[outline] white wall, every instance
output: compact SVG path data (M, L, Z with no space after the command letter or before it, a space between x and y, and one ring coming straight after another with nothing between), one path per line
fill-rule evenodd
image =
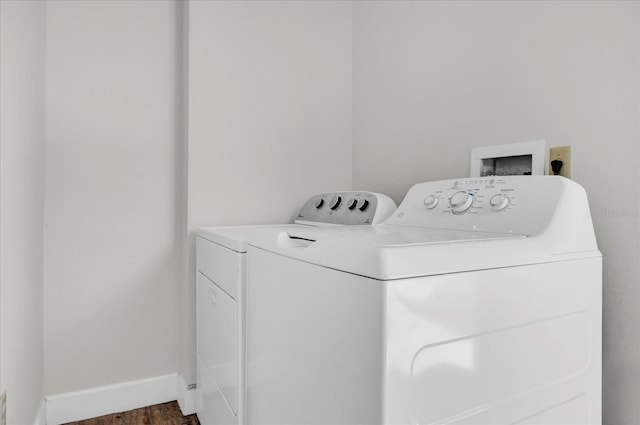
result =
M351 44L352 4L340 1L204 2L190 2L189 37L189 114L188 231L207 225L289 222L306 199L314 193L351 188ZM193 380L194 344L193 282L192 275L184 289L186 307L183 372L187 380ZM189 258L189 270L193 269L193 251Z
M32 423L42 400L43 358L42 342L43 334L43 273L42 250L44 135L43 107L44 100L45 2L4 1L0 2L0 391L7 389L7 424L21 424Z
M388 193L399 202L412 183L468 175L470 148L546 138L549 145L572 145L572 177L587 189L599 244L604 256L604 424L640 424L640 296L638 190L632 189L639 180L640 6L639 2L412 2L354 1L353 69L354 93L353 186Z
M171 373L178 369L180 354L180 243L182 232L178 154L180 147L177 120L179 40L175 1L53 1L47 3L46 140L45 230L44 234L45 270L44 318L45 322L45 394L50 395Z

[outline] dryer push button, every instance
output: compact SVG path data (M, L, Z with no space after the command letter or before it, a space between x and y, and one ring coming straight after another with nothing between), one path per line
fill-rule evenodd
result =
M332 199L329 206L331 210L336 210L340 205L342 201L342 197L337 195L332 198Z

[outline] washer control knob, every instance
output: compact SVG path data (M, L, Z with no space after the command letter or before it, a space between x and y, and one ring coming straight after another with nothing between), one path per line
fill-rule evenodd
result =
M473 205L474 196L466 191L457 191L450 199L450 204L453 214L461 214L467 211Z
M493 210L499 211L505 209L510 203L510 199L507 195L501 194L497 194L493 196L492 196L490 200L490 204Z
M354 210L356 207L358 203L358 201L354 198L350 198L347 202L346 204L349 210Z
M331 210L337 210L340 205L342 201L342 197L337 195L331 199L329 206Z
M357 206L358 210L363 211L365 211L369 205L369 201L365 199L361 199L357 202Z
M314 206L316 209L320 209L323 205L324 204L324 200L321 198L319 198L314 201Z
M424 200L424 204L428 209L432 209L436 207L439 201L438 197L434 195L428 195Z

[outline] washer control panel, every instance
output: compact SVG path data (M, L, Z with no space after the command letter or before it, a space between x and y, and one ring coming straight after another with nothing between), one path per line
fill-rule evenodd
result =
M486 210L498 212L507 212L517 206L518 192L514 186L509 184L508 179L497 177L485 178L461 179L439 182L443 184L425 188L424 196L422 203L425 209L435 212L457 215L470 214L477 214Z
M384 223L412 226L449 229L526 234L530 234L543 228L555 212L563 191L570 182L549 176L493 176L491 177L467 178L421 183L412 187L394 214Z
M365 225L376 224L389 217L396 209L395 203L387 196L379 193L360 191L344 191L323 193L313 196L303 205L298 214L295 222L299 224L316 224L320 223L350 225Z

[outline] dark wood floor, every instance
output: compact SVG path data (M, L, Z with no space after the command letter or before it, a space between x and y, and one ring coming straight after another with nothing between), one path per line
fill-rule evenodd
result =
M117 413L70 423L65 425L200 425L196 415L183 416L177 402L175 401L166 403L149 406L129 411Z

